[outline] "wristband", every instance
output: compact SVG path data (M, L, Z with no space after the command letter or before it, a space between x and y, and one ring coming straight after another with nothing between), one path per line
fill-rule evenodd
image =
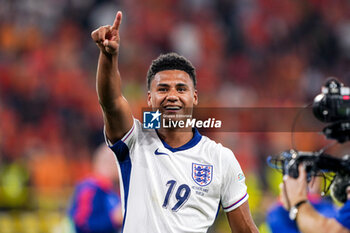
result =
M289 218L293 221L295 221L297 216L299 207L303 204L308 202L308 200L304 200L300 201L291 208L289 212Z

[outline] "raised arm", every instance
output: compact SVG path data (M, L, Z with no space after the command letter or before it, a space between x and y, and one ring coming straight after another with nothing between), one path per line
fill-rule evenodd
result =
M97 92L100 104L102 108L106 134L109 140L114 143L123 137L133 125L133 119L130 107L128 103L122 94L121 87L121 79L118 67L118 59L120 43L119 29L122 19L122 13L118 11L112 26L108 25L100 27L91 33L91 37L95 42L100 50L100 53L98 63L96 83L97 83Z
M254 222L250 213L248 202L249 201L247 201L237 208L229 212L227 212L227 216L230 227L232 232L247 233L255 233L259 232Z

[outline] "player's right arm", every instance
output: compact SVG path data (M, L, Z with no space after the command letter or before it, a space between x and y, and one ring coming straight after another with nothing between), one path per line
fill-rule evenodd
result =
M118 59L120 43L119 29L122 19L122 13L118 11L112 26L108 25L100 27L91 33L91 37L95 42L100 50L100 53L98 63L96 82L99 102L103 111L103 115L106 135L111 142L114 143L121 139L131 128L133 124L133 118L130 107L128 103L122 94L121 87L121 79L118 67Z

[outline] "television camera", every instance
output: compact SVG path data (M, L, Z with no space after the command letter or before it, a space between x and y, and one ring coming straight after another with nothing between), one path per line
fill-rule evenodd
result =
M330 186L325 187L326 193L330 187L332 197L338 201L344 203L346 202L347 198L346 188L350 185L350 156L346 155L342 158L337 158L328 154L324 153L324 149L314 152L297 151L292 149L284 152L277 156L270 156L268 159L268 164L274 168L281 169L283 173L295 178L299 176L298 166L302 163L305 167L307 176L308 183L312 177L331 172L332 172L336 175L332 177ZM327 138L337 140L340 144L350 140L350 88L345 86L335 78L330 78L321 89L321 93L315 97L312 107L314 116L319 120L326 123L331 123L323 129L323 133Z

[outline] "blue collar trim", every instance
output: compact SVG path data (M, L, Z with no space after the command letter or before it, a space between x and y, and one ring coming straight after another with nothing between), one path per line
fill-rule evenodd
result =
M163 140L161 138L159 135L157 129L156 132L159 138L163 144L165 148L166 148L172 152L174 153L175 152L186 150L191 148L198 144L202 137L202 136L196 128L194 128L192 129L193 133L193 137L190 141L183 145L179 147L175 148L174 148L170 146Z

